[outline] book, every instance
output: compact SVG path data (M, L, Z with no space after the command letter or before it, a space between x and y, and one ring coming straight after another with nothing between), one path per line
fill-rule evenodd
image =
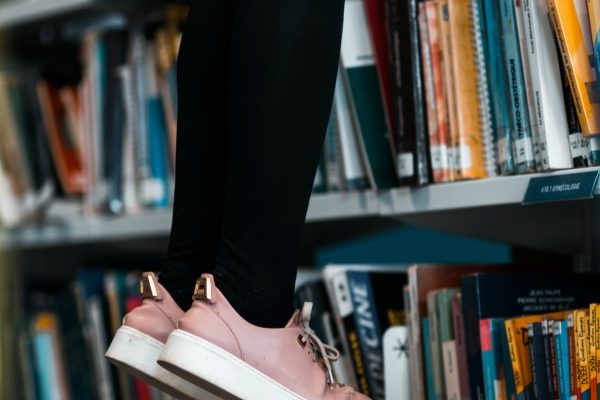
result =
M486 34L487 60L486 64L488 71L492 110L494 118L494 128L495 132L497 160L500 172L504 175L509 175L515 172L515 167L512 146L512 113L509 90L509 79L508 72L504 67L503 45L502 40L500 10L498 2L493 0L483 0L483 6Z
M597 356L596 339L597 335L596 328L596 323L597 317L596 312L597 306L596 302L589 305L589 337L588 341L589 357L590 381L590 400L597 400Z
M528 325L529 352L532 374L534 394L536 399L552 399L552 394L548 389L548 380L552 378L547 377L545 348L543 334L542 322L535 322Z
M558 372L556 362L556 350L554 338L554 320L545 320L547 327L547 335L544 336L545 354L547 371L549 379L549 388L551 391L553 399L559 399L560 395L559 393Z
M425 103L423 89L418 20L418 0L386 0L388 16L388 30L392 67L392 78L393 114L395 130L392 134L396 145L396 169L401 185L423 185L428 183L430 178L429 161L427 146L427 133Z
M481 374L481 357L479 327L479 320L489 318L509 318L518 315L527 315L553 312L559 310L565 310L588 305L594 301L594 292L592 288L598 276L594 274L577 274L559 273L556 268L554 272L546 271L542 274L508 272L500 273L484 273L469 275L462 278L461 287L463 310L468 348L469 375L472 397L480 392L483 399L483 378ZM522 389L517 393L522 393L524 386L515 379L515 384ZM468 345L474 341L476 346Z
M431 158L431 165L433 177L435 182L445 182L450 180L452 176L452 172L450 164L449 144L450 138L450 129L448 117L448 112L447 97L444 82L444 74L442 44L438 8L437 2L433 1L422 2L426 19L427 41L425 48L429 51L431 67L432 93L427 92L433 99L436 114L435 121L428 122L428 128L430 132L430 138L429 143ZM427 63L423 62L424 68ZM435 128L432 133L432 127Z
M433 368L432 362L431 343L429 339L430 337L430 328L429 317L422 318L422 325L421 329L422 333L423 353L423 358L425 371L426 395L428 400L432 400L436 399L435 394L435 388ZM415 375L411 374L411 378Z
M446 288L436 293L437 310L439 317L439 325L440 339L442 350L442 357L446 399L461 399L460 384L460 380L458 368L458 360L456 343L456 339L454 335L454 323L452 313L452 299L460 290L456 288Z
M509 95L511 100L513 149L517 172L522 173L535 171L535 162L531 127L527 104L526 88L523 71L515 12L515 6L513 0L501 0L499 1L505 68L509 77Z
M445 386L443 360L443 351L441 338L439 310L437 306L437 294L442 290L432 290L427 295L427 304L428 318L430 322L429 331L430 334L429 339L431 350L431 363L434 381L434 399L441 399L445 397L446 388Z
M340 70L337 78L334 99L336 120L339 131L341 155L342 158L343 172L348 189L353 190L358 190L368 188L369 184L363 162L358 147L356 130L352 115L352 111L349 103L347 90Z
M356 130L360 139L359 148L365 161L367 176L369 178L371 187L375 189L386 189L397 185L397 179L394 169L394 162L388 138L387 124L385 120L384 109L379 88L374 52L370 41L363 0L347 0L344 15L344 28L342 37L341 54L342 76L347 86L347 95L354 117Z
M570 364L568 335L567 331L568 327L568 323L566 320L554 321L554 339L556 352L555 355L558 377L559 400L571 400L570 385L570 381L569 364Z
M587 2L589 18L590 22L590 30L594 49L594 53L596 70L596 75L599 80L600 78L600 5L596 2L592 0L588 0Z
M405 319L403 297L392 295L406 284L407 278L406 273L349 270L347 274L349 291L354 310L355 326L359 327L357 333L363 360L366 360L365 366L371 398L381 400L385 398L383 367L383 333L392 326L404 325Z
M411 399L408 365L408 331L405 326L394 326L387 329L383 336L383 349L384 363L385 385L385 399L390 399L407 400Z
M570 1L563 1L549 0L548 4L552 18L554 29L557 36L566 73L583 133L587 138L600 133L600 96L598 92L597 77L590 60L592 53L589 43L591 38L587 39L583 29L589 32L589 23L584 26L579 16L583 7L587 8L585 4L576 6L578 0Z
M590 400L590 381L589 358L589 348L588 344L589 334L589 310L581 309L574 311L574 325L575 347L575 353L576 357L575 366L576 373L577 395L577 399Z
M537 166L542 170L572 168L573 165L569 148L569 143L565 133L568 129L567 118L564 102L562 98L562 89L560 73L559 57L556 48L554 34L552 30L547 4L545 0L524 0L522 4L523 22L523 33L525 38L520 41L525 43L525 57L528 61L531 80L531 103L530 112L533 129L537 132L538 137L540 158L541 164Z
M470 393L467 358L467 349L466 338L464 328L464 318L462 310L462 295L458 292L452 299L452 310L454 333L456 344L458 374L459 378L460 396L461 400L470 399Z
M504 328L502 319L491 319L483 319L479 321L481 336L481 341L482 359L484 382L484 391L486 400L494 400L507 399L505 386L501 336L501 332Z

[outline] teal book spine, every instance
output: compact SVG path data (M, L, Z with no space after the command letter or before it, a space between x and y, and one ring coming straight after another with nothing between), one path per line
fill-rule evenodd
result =
M559 396L560 400L570 400L570 382L569 359L568 321L556 321L554 324L554 338L556 351L555 353L557 369L559 389Z
M499 169L501 174L506 175L512 174L516 171L512 148L512 140L511 133L512 119L509 89L509 79L504 63L500 13L499 5L497 0L483 0L483 19L485 23L486 56L487 60L486 65L488 71L493 122L494 135L496 140L496 150Z
M348 95L355 119L358 132L362 140L363 155L369 166L371 183L374 189L384 189L393 187L398 185L398 179L396 175L391 144L389 140L390 135L385 118L383 103L380 92L374 53L371 45L365 12L362 0L346 0L344 30L341 53L343 69L348 88Z
M58 380L56 366L54 363L53 347L51 334L47 332L34 332L32 338L34 357L34 367L36 370L38 394L40 400L54 400L59 392L57 381Z
M159 97L151 97L147 99L147 114L148 140L148 153L150 157L150 167L152 177L156 183L156 195L152 196L154 199L153 205L158 208L166 208L169 204L169 185L168 168L167 148L166 127L161 100Z
M431 344L429 339L430 335L430 329L429 318L423 318L422 323L423 348L424 352L423 357L424 357L427 399L430 400L436 400L435 391L434 376L433 371L431 349Z
M505 70L509 78L509 92L512 116L511 134L513 142L513 155L515 159L517 173L535 172L535 163L533 142L531 125L528 110L527 96L522 64L516 21L514 0L499 0L500 14L502 26L502 41L504 53Z

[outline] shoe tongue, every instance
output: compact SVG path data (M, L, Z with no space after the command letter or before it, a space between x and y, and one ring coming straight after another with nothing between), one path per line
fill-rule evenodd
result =
M286 328L296 327L300 325L300 312L299 310L295 310L285 327Z

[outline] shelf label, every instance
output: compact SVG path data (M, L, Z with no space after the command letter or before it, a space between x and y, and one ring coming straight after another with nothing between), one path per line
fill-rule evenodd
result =
M531 178L522 204L531 204L535 203L584 199L589 199L593 197L600 171L584 172Z

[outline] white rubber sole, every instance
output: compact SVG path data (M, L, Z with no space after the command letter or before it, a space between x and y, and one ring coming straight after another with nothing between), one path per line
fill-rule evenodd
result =
M227 400L307 400L240 359L219 347L201 338L181 330L175 330L169 337L157 362L166 369L199 386Z
M120 368L164 392L180 400L220 400L220 398L166 370L157 364L157 360L164 347L163 343L133 328L123 325L117 332L106 353L107 359Z

